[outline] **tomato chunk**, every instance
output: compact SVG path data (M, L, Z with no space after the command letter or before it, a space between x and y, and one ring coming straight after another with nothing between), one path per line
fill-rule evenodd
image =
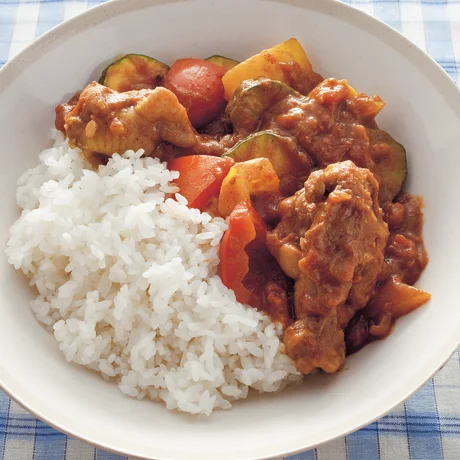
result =
M230 215L228 228L223 237L220 249L220 275L224 285L234 291L238 301L242 303L251 304L252 294L242 283L248 273L249 269L249 257L246 251L246 247L253 241L257 240L265 245L266 228L261 218L249 202L241 202L235 207Z
M223 181L235 161L230 158L213 157L204 155L192 155L174 159L168 163L168 169L177 171L181 174L174 182L180 189L179 193L187 199L189 208L197 208L203 211L206 206L213 197L218 195Z
M293 290L293 282L283 273L276 260L270 253L266 244L266 227L261 217L249 202L240 202L233 210L229 218L229 226L222 240L220 250L220 275L224 285L233 290L238 301L249 305L269 315L273 321L280 324L285 328L292 323L289 304L289 296Z
M226 71L223 67L214 64L206 60L186 58L175 61L165 78L164 86L175 94L182 105L186 108L190 121L195 128L201 127L215 119L225 108L226 102L224 98L224 90L222 82L222 78Z

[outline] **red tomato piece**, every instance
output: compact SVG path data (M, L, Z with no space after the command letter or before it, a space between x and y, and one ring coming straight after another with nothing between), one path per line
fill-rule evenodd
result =
M197 208L203 211L206 206L213 197L218 195L223 180L234 163L234 159L199 155L192 155L174 159L168 163L168 169L177 171L181 174L174 182L180 189L179 193L185 197L188 201L188 207L193 208Z
M249 202L241 202L235 207L230 215L228 228L222 239L220 250L220 275L224 285L234 291L237 300L242 303L248 304L269 315L273 321L282 325L284 329L292 322L288 297L293 288L293 282L283 273L276 260L270 253L266 245L266 227L261 217Z
M234 291L237 299L239 302L253 305L254 300L253 293L246 288L242 283L249 271L249 257L246 251L247 246L254 241L259 241L263 246L265 243L266 230L265 225L260 216L255 210L249 202L242 202L235 206L229 218L228 228L223 237L220 248L220 274L223 284Z
M182 105L186 108L190 121L195 128L201 127L215 119L225 108L226 102L224 98L224 90L222 82L222 77L226 72L224 68L205 60L199 59L186 58L175 61L165 77L164 86L175 94Z

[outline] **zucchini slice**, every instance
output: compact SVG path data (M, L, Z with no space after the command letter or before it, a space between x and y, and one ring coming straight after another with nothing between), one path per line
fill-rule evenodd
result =
M269 159L280 181L280 190L282 194L287 195L291 194L301 188L303 183L307 178L310 172L311 168L309 157L303 152L299 148L296 142L292 138L280 135L272 131L266 130L250 135L236 144L227 152L222 156L231 158L236 162L242 162L259 158L265 158Z
M399 193L407 176L406 152L404 147L393 139L388 133L380 129L374 129L368 128L367 133L370 141L372 157L376 166L376 170L380 184L379 193L379 199L380 203L393 200Z
M227 71L228 71L234 67L239 64L239 62L235 60L222 56L218 55L209 56L206 60L212 63L222 67Z
M264 78L245 80L236 90L232 98L227 106L226 111L233 126L234 131L253 132L257 130L261 119L265 112L269 110L274 105L290 95L301 95L289 86L279 81Z
M128 54L108 65L103 72L98 82L118 92L124 92L132 90L147 89L152 89L163 85L165 75L169 71L169 67L161 62L148 56L137 54Z
M292 140L268 130L255 133L240 141L222 156L231 158L236 162L242 162L258 158L268 158L271 162L278 176L281 176L291 171L294 166L291 161L290 156L290 151L292 148Z

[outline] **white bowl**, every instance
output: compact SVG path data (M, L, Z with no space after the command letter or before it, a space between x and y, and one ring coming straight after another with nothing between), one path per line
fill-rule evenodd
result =
M318 375L307 379L303 385L276 395L256 396L235 405L232 410L216 412L209 418L196 418L166 411L164 404L133 400L122 395L115 385L64 361L52 336L36 322L27 304L33 294L22 277L1 258L0 327L0 385L21 404L48 423L69 434L116 452L152 459L252 459L283 455L305 450L359 428L375 420L416 391L452 355L460 340L460 319L458 270L460 213L458 208L460 157L460 92L436 63L392 29L358 11L333 0L235 0L229 1L201 0L182 1L134 0L109 2L55 28L6 65L0 72L1 241L4 248L10 226L19 215L15 202L16 180L22 172L37 162L37 153L50 144L50 131L54 118L54 107L99 74L104 65L121 52L148 53L167 63L184 56L208 56L215 53L241 59L293 36L302 42L315 68L325 76L346 77L357 90L381 96L387 105L377 121L407 147L410 172L406 190L424 195L426 206L425 240L431 260L418 285L434 295L431 302L398 322L396 329L385 341L373 343L348 359L344 370L334 375Z

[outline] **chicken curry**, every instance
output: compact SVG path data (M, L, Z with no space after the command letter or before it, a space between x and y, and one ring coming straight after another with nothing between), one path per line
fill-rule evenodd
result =
M306 374L318 369L331 373L342 368L346 356L372 341L386 337L397 319L427 302L431 295L411 286L418 280L428 261L422 235L423 217L423 199L401 191L407 175L405 148L378 126L375 119L385 105L380 98L359 93L344 80L324 78L314 71L298 40L291 39L240 63L219 55L206 59L179 59L170 67L148 56L132 54L124 56L108 66L98 82L91 83L69 101L56 107L56 127L68 137L71 146L79 148L95 168L116 152L143 149L144 155L158 157L181 174L175 182L190 207L227 219L228 227L220 246L220 275L224 284L234 291L237 300L267 313L283 330L285 353L294 360L299 371Z

